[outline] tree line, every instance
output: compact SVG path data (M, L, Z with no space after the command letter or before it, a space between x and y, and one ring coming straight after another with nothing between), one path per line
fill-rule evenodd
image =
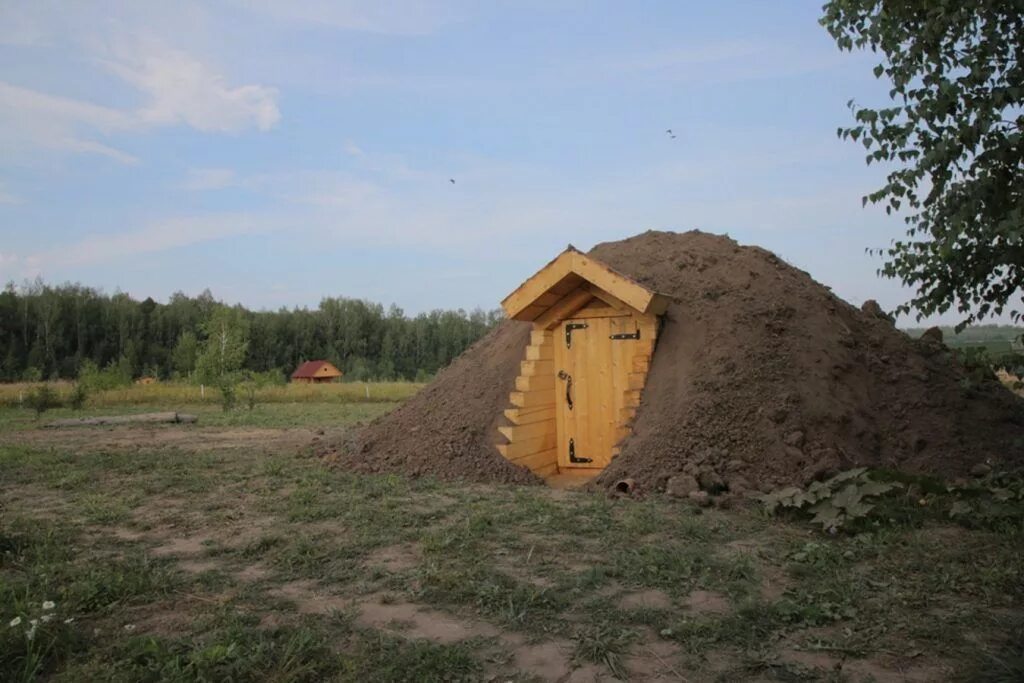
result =
M325 297L316 309L299 308L257 311L221 303L207 290L194 298L177 292L164 304L149 298L139 301L123 293L106 294L81 284L50 285L38 280L18 286L9 283L0 295L0 381L76 378L82 372L108 369L123 377L196 378L213 380L228 373L239 371L288 374L303 361L324 359L336 364L350 380L424 380L446 365L503 319L500 311L437 310L408 317L400 308L343 297Z

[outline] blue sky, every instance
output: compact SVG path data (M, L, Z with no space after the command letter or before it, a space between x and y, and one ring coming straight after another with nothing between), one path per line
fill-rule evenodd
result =
M208 286L217 297L255 307L314 305L326 294L366 298L417 312L439 307L490 308L569 242L582 249L650 229L705 229L771 249L856 304L873 297L889 308L906 297L897 284L875 277L878 262L863 253L902 234L902 221L861 205L860 196L882 184L883 169L865 167L863 149L835 137L836 128L850 121L846 100L882 103L886 88L871 76L871 55L840 53L818 23L821 1L753 2L413 1L378 3L314 0L250 0L76 3L8 0L0 4L0 280L73 281L162 300L178 289L194 295Z

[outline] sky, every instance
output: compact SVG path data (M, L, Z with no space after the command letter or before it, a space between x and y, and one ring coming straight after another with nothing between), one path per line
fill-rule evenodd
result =
M491 308L569 243L580 249L650 230L706 230L770 249L856 305L874 297L888 310L909 297L898 284L875 276L881 261L865 253L903 235L902 220L861 204L861 197L884 183L884 168L864 165L864 148L837 138L836 129L852 120L846 103L883 104L888 88L871 74L872 55L841 53L818 22L822 1L614 2L571 0L369 2L341 0L82 1L0 0L0 281L74 282L163 301L176 290L194 295L209 287L217 298L255 308L315 306L323 296L346 296L399 305L409 314L437 308Z

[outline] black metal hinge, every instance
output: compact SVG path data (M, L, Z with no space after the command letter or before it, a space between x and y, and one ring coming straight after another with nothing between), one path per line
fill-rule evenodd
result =
M631 339L640 340L640 330L638 327L634 333L622 333L614 334L610 335L610 339L615 340L624 340Z
M591 463L593 459L589 458L576 457L575 450L574 439L570 438L569 443L569 459L570 463L576 464Z
M572 331L578 329L584 329L588 327L588 324L584 323L567 323L565 326L565 333L566 347L571 349L571 341Z

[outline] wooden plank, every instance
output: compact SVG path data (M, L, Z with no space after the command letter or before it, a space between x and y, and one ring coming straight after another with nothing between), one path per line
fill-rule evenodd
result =
M552 391L535 391L525 392L517 391L510 393L509 399L511 404L516 407L522 408L548 406L552 401Z
M629 373L627 377L628 389L633 390L641 390L645 385L646 377L646 373L637 373Z
M632 390L625 392L625 403L626 407L634 408L640 406L641 395L641 391Z
M550 404L532 409L512 408L504 410L505 417L515 425L525 425L543 421L554 418L554 413L555 409L554 404Z
M513 460L542 451L554 449L557 436L553 433L549 433L541 436L522 440L499 447L499 451L509 460Z
M554 375L554 364L552 359L545 361L521 361L520 366L520 376L529 376L549 374Z
M534 346L540 346L552 339L553 333L548 330L531 330L531 339L530 344Z
M534 320L535 329L550 329L556 326L563 320L582 308L593 299L593 295L584 288L579 288L566 295Z
M576 312L572 317L574 319L589 319L615 317L622 316L622 311L608 306L596 308L588 307Z
M525 425L498 428L500 433L513 443L519 441L544 435L555 431L555 423L553 415L549 419Z
M542 375L520 376L516 377L515 386L518 391L537 391L549 389L553 389L554 385L554 375L550 373Z
M655 293L598 261L592 259L578 252L572 255L572 270L637 311L646 312L654 299Z
M546 344L542 346L528 346L526 349L526 360L549 360L553 358L553 344Z
M649 370L651 361L650 357L640 356L634 356L631 364L633 372L641 372L646 374Z
M617 309L623 313L633 313L637 311L610 293L593 284L588 284L589 291L597 298L612 307Z
M634 418L636 413L636 409L632 407L623 407L620 411L619 415L620 423L625 424L629 422Z
M549 477L558 473L558 469L557 462L553 462L548 465L532 469L533 473L540 477L545 478Z
M527 467L530 471L535 471L540 468L549 468L552 466L557 466L557 449L551 448L525 455L511 460L515 464Z
M567 249L523 283L500 303L511 319L532 321L533 317L521 317L522 312L572 271L575 250Z

